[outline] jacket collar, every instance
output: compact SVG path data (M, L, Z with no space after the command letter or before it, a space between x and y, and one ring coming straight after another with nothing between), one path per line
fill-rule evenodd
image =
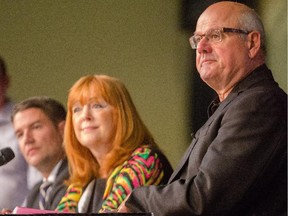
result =
M208 115L208 117L211 117L215 113L211 110L213 110L213 106L218 105L218 109L214 112L217 113L223 109L224 108L240 94L251 87L252 86L264 80L274 80L272 73L265 64L262 65L258 67L253 71L245 78L238 83L227 97L225 100L220 103L218 97L213 100L210 104L207 111Z

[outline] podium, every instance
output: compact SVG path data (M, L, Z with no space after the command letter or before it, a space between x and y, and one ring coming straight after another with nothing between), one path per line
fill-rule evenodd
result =
M31 208L23 207L16 206L12 213L8 213L10 214L5 213L5 215L10 215L29 216L33 215L31 216L153 216L153 213L119 213L115 212L107 213L71 213L59 212L51 210L43 210Z
M4 215L19 216L54 216L153 216L153 213L44 213L42 214L6 214Z
M72 213L74 214L68 213L45 213L41 214L4 214L7 215L15 215L22 216L24 215L29 216L33 215L31 216L153 216L153 213Z

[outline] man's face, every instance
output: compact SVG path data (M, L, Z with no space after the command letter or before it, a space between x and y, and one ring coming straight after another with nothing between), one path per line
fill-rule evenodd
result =
M14 117L13 123L16 135L19 143L20 149L24 157L29 164L35 167L40 170L46 167L51 167L51 163L54 165L62 158L63 152L62 144L63 140L63 129L64 125L62 121L57 128L53 125L52 121L48 118L42 110L37 108L30 108L23 111L18 112Z
M205 37L198 43L196 54L196 66L201 78L205 82L218 93L235 85L246 73L246 65L249 61L248 54L248 49L246 41L247 35L240 35L236 33L226 32L228 33L222 33L222 41L213 43L209 42ZM234 13L224 8L215 6L214 8L207 9L200 17L197 23L195 34L204 35L208 30L215 29L220 29L224 27L233 28L240 28L237 25L237 21L231 13Z

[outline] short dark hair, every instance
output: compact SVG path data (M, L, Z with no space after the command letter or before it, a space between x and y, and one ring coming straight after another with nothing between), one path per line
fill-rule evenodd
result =
M66 119L66 110L62 104L54 99L51 98L46 96L37 96L35 97L31 97L18 103L14 105L11 116L12 123L14 119L14 118L17 113L25 110L31 108L37 108L43 111L46 115L52 122L56 127L61 121L62 121Z
M5 76L7 75L6 66L4 59L0 56L0 77Z

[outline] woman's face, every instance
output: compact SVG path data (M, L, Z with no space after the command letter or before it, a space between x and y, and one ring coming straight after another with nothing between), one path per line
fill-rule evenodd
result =
M94 99L83 105L79 102L75 103L72 108L72 118L74 130L77 138L80 143L91 151L93 155L98 154L105 154L111 150L113 141L115 137L116 127L116 109L111 105L101 98L97 98L97 100Z

